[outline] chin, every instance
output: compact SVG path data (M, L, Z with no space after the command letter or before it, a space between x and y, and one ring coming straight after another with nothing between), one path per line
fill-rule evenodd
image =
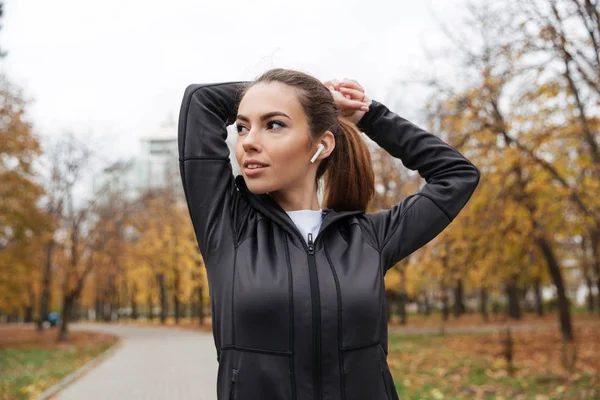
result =
M268 193L274 191L273 185L266 182L261 182L258 180L254 179L250 179L244 176L244 179L247 187L253 194L257 194L258 195Z

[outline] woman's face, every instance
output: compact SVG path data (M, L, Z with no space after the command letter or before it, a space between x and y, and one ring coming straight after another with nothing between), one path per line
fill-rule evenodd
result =
M281 190L306 189L309 184L314 186L317 163L311 165L310 160L317 147L311 141L307 118L297 97L295 89L282 83L273 82L256 84L250 88L243 98L239 106L236 122L238 134L236 146L236 157L248 188L254 193L259 194L276 192Z

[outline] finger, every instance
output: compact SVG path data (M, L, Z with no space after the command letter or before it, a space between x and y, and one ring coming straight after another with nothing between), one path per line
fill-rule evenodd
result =
M349 99L344 97L340 97L338 101L337 100L338 108L343 109L361 110L365 110L366 112L365 107L368 111L368 107L364 102L356 100Z
M365 100L361 101L350 98L345 97L341 92L330 88L330 92L331 92L337 107L342 110L347 109L357 110L362 109L360 110L368 111L368 106L371 104Z
M353 79L345 79L340 83L343 83L345 85L356 88L356 89L364 92L365 90L364 88L357 80Z
M356 89L347 88L342 86L341 88L340 86L340 92L346 97L350 96L352 99L361 101L365 98L365 93Z
M342 83L338 80L335 79L331 81L332 84L336 90L339 90L340 86L340 83Z
M356 80L352 79L345 79L341 81L339 86L341 87L345 87L358 90L364 92L365 90Z
M341 93L342 92L336 90L332 87L330 87L328 88L335 102L339 105L341 99L347 99L352 100L351 98L347 97Z

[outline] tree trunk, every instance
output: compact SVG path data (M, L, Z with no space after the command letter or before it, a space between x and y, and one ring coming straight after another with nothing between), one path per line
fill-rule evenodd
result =
M198 291L198 309L199 325L202 326L204 325L204 320L205 316L204 311L204 303L203 286L199 285L197 289Z
M480 312L485 323L486 321L486 324L489 320L487 308L488 296L487 288L483 287L480 290Z
M517 279L514 275L506 284L506 292L508 303L507 314L510 318L517 319L521 319L522 315L521 310L519 299L517 284Z
M178 268L174 268L173 273L173 299L174 311L175 323L178 325L180 321L181 308L181 304L179 296L180 286L180 272ZM175 256L175 264L177 267L177 256ZM177 254L177 252L174 253Z
M441 289L442 310L442 315L443 321L447 321L449 317L449 302L447 290L444 286Z
M148 308L148 319L151 321L153 321L154 316L154 312L153 307L154 307L153 303L152 296L149 294L147 298Z
M554 284L557 290L560 328L563 338L566 342L574 342L574 336L570 311L570 307L566 292L561 270L558 261L550 244L544 236L542 236L536 239L536 240L547 263L548 268Z
M104 303L103 312L103 319L105 323L111 322L113 310L113 306L111 302L107 302L109 303ZM108 308L108 312L107 310Z
M402 325L406 325L407 323L407 319L406 304L407 296L405 291L401 291L399 295L397 297L397 303L398 311L400 318L400 324Z
M33 307L30 305L29 305L25 307L24 314L24 321L25 323L29 323L33 322Z
M71 310L71 316L70 321L74 322L78 322L79 321L80 309L80 305L78 301L74 301Z
M105 283L104 281L102 304L103 302L102 313L102 318L104 322L110 322L110 317L112 313L112 274L108 273L105 277Z
M138 311L138 306L134 296L131 300L131 304L132 312L131 317L133 320L137 320L139 316Z
M536 313L539 317L544 316L543 301L541 287L541 282L539 278L537 278L534 282L534 286L533 286L535 298L535 305Z
M54 240L50 240L45 247L45 258L42 270L42 276L40 300L39 309L39 313L37 323L37 331L43 331L43 323L49 313L50 297L51 276L52 268L52 262L55 246Z
M15 307L13 307L10 317L10 322L11 322L15 323L20 322L20 317L19 310Z
M587 308L589 313L594 313L595 303L594 304L593 287L593 283L588 273L586 273L585 278L587 288L588 292L587 301Z
M95 320L97 321L101 321L103 317L103 308L104 306L100 298L97 298L95 302Z
M392 319L393 314L392 310L392 306L394 303L394 294L388 291L386 291L386 302L385 306L386 312L386 319L388 323L390 323Z
M453 313L455 318L459 318L463 314L465 313L466 309L464 302L464 295L463 284L461 279L459 279L454 289L454 296Z
M131 294L131 301L130 299L131 304L132 312L131 316L133 320L137 320L139 315L138 312L138 305L136 300L138 289L137 291L137 286L134 281L132 285Z
M430 316L431 312L431 306L429 302L429 298L427 292L425 292L424 295L424 306L425 314L426 316Z
M113 321L113 314L117 314L118 317L119 303L118 297L117 278L114 273L110 275L109 282L109 292L110 310L109 317L110 321Z
M529 212L529 217L532 224L535 237L536 244L540 249L545 260L552 280L556 288L558 297L559 319L560 327L564 342L573 342L574 340L570 310L562 274L558 260L554 253L553 249L544 229L540 225L535 217L537 210L537 206L525 189L527 183L524 178L522 168L516 166L515 168L521 193L517 196L516 200L524 204Z
M527 296L529 289L529 288L526 283L525 285L524 283L523 287L518 290L518 297L522 312L524 313L531 312L533 311L533 307L531 305L527 300Z
M600 315L600 230L595 230L591 236L591 242L593 258L593 268L595 272L597 280L596 279L597 297L597 310Z
M177 293L176 292L173 296L174 311L175 323L178 325L180 321L180 302L179 297Z
M598 303L597 304L597 310L599 315L600 313L600 276L597 280L596 284L597 290L597 298L596 298Z
M63 342L68 341L68 325L72 311L73 307L73 299L69 296L63 296L63 310L62 321L61 319L58 341Z
M194 299L194 300L190 302L190 312L189 310L192 319L198 318L199 316L199 307L200 307L198 299Z
M98 321L102 320L103 306L102 299L101 284L98 279L98 277L96 277L95 286L96 284L96 292L94 308L95 310L95 320Z
M165 324L166 322L168 308L167 310L167 297L165 281L165 277L163 273L157 274L157 278L159 289L160 302L161 306L160 318L161 324Z
M36 302L35 295L32 282L31 281L27 287L29 297L27 306L26 306L24 312L25 316L24 317L24 321L25 323L29 323L33 322L34 316L34 306Z

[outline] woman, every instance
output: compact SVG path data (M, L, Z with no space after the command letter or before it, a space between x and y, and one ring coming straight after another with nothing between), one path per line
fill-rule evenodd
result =
M434 238L454 219L467 202L479 182L479 170L449 145L388 110L384 105L367 98L358 82L348 80L322 83L307 74L280 69L268 71L252 83L193 85L186 89L179 119L180 167L185 193L198 242L207 270L212 302L213 333L219 361L217 399L256 400L381 400L398 398L387 363L387 331L384 273L393 265ZM391 209L365 215L365 209L374 192L374 180L368 148L360 136L359 129L409 168L418 171L428 183L416 194L408 197ZM233 179L226 139L226 126L235 122L238 132L236 155L243 174ZM324 177L324 208L320 207L317 194L319 178Z

